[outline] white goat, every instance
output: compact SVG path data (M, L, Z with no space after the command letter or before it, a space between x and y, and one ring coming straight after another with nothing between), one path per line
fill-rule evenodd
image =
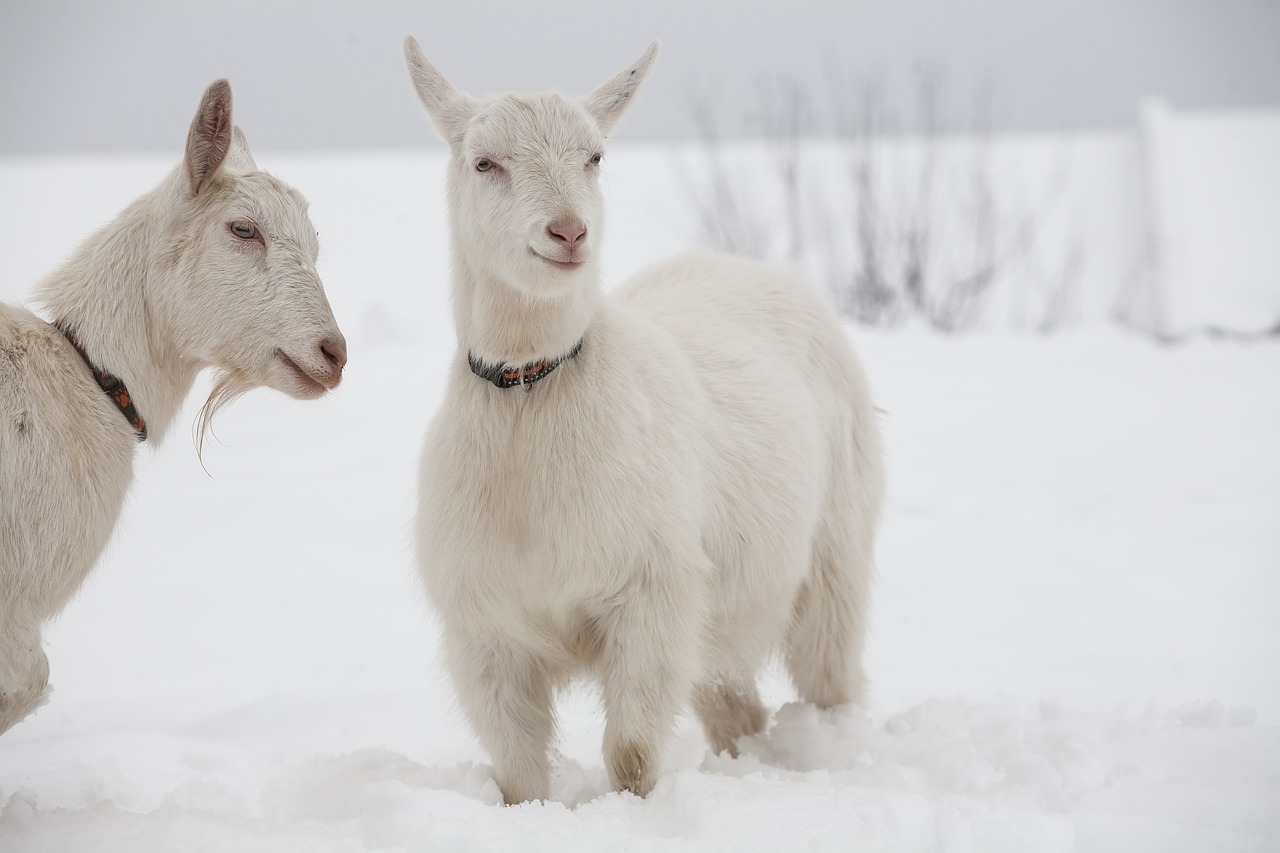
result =
M714 751L733 750L735 739L761 731L768 718L756 689L756 674L772 650L781 648L800 696L823 707L860 701L863 685L861 657L883 476L877 425L864 374L835 315L815 289L787 274L744 260L701 254L683 255L651 268L608 297L599 289L602 205L598 179L604 140L627 108L656 56L657 45L582 101L551 93L474 99L456 90L408 37L404 49L416 92L451 151L448 180L454 276L453 306L459 342L445 398L428 431L421 469L416 548L420 570L442 618L446 659L471 722L494 760L496 780L508 804L548 797L554 689L584 669L599 677L607 717L604 750L612 785L645 796L654 786L662 749L676 713L691 698Z
M202 431L215 411L240 393L265 384L300 399L318 397L339 384L347 350L314 266L318 240L300 193L256 168L241 132L232 122L230 86L220 79L207 88L188 134L184 161L156 189L138 199L42 282L38 297L53 324L22 308L0 304L0 733L19 722L44 700L49 665L41 646L41 625L64 607L94 565L110 537L131 479L134 453L140 438L162 438L201 369L214 365L222 374L203 412Z

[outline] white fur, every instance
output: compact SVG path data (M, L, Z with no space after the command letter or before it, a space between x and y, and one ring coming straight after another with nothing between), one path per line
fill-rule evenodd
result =
M256 167L241 133L232 123L230 86L220 79L207 89L191 127L184 161L157 188L137 200L42 282L38 295L48 318L72 328L95 364L123 379L154 441L163 437L200 370L211 365L223 372L203 419L232 397L254 387L270 386L297 398L315 398L340 383L346 350L314 266L318 240L299 193ZM95 382L81 357L58 330L28 310L0 304L0 733L21 720L43 700L49 665L40 645L41 624L61 610L81 584L109 540L131 479L137 436L125 417ZM241 239L230 231L232 223L250 223L262 238Z
M691 699L716 751L762 729L768 717L755 690L756 673L771 652L780 648L801 696L824 707L861 700L863 684L861 657L883 476L875 415L863 372L832 309L808 284L776 269L724 256L689 254L658 264L606 297L600 291L599 256L602 208L594 159L657 55L656 46L581 102L557 94L503 95L479 101L459 93L424 57L411 37L405 52L418 95L452 150L448 181L454 272L454 313L460 342L443 404L430 426L422 459L417 545L420 570L442 618L447 659L463 706L494 761L497 781L508 803L548 797L554 689L579 671L599 677L607 718L604 751L613 786L643 795L653 788L662 747L677 712ZM499 389L469 372L467 354L513 366L566 353L581 339L582 352L530 389ZM555 230L586 231L573 243Z

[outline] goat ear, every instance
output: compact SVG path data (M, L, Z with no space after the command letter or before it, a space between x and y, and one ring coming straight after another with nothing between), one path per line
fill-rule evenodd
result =
M187 139L184 164L191 196L195 196L217 172L230 152L233 134L231 89L227 79L219 79L210 84L203 96L198 110L193 120Z
M243 132L239 126L234 126L231 148L223 167L245 173L259 171L249 148L247 140Z
M596 121L602 134L607 136L616 125L629 106L633 96L646 77L659 51L659 41L653 41L637 61L611 78L583 100L583 104Z
M411 35L406 35L404 42L404 53L410 76L418 96L441 137L451 146L460 140L467 122L475 112L475 101L468 96L458 91L448 79L426 59L416 39Z

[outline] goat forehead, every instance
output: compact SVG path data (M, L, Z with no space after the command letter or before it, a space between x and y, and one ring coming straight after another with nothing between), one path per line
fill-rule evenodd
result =
M232 176L210 200L209 215L225 218L242 216L250 218L274 234L292 236L310 245L314 243L315 233L308 212L308 203L297 190L271 175L261 172Z
M473 120L467 138L468 147L474 152L516 158L548 153L561 154L598 148L602 142L600 132L582 106L558 93L546 93L537 95L504 95L491 100Z
M277 211L288 212L294 217L305 218L308 206L306 200L297 190L271 175L263 172L255 172L239 177L232 186L231 201L245 204L257 204Z

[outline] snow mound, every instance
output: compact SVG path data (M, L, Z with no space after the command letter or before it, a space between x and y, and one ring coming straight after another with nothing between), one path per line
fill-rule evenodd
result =
M124 732L99 734L92 756L51 742L39 786L0 792L0 846L29 853L67 851L69 838L91 839L98 852L177 849L189 851L520 850L740 850L823 849L984 851L1257 851L1280 841L1280 730L1251 724L1248 712L1203 702L1164 712L1082 712L1060 703L1018 704L931 700L879 722L860 709L820 710L808 704L786 704L766 733L742 742L740 758L705 753L700 766L669 768L647 800L609 792L603 768L565 759L555 776L555 801L504 808L488 764L431 765L381 747L286 758L263 758L192 736L163 741Z

